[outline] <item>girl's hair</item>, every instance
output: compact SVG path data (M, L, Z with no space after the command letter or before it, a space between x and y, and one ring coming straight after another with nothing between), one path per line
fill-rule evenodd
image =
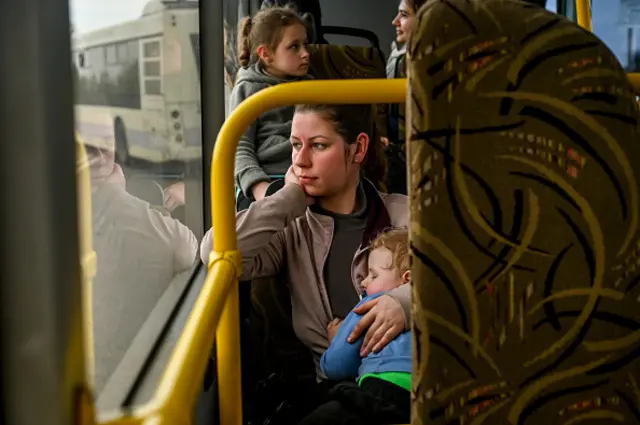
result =
M297 105L295 111L300 113L311 112L317 113L333 124L335 130L344 140L349 145L354 143L361 132L367 134L370 140L368 150L365 157L362 169L363 176L369 180L381 191L386 191L386 183L387 163L382 140L378 137L373 118L373 109L371 105L355 104L330 105L325 104L307 104L303 105Z
M307 26L301 16L297 14L295 10L289 7L270 7L260 11L253 17L246 17L240 23L238 31L238 43L237 48L239 65L246 67L255 63L259 60L257 53L258 46L263 45L274 53L282 39L283 31L287 27L299 24L306 28Z
M260 10L273 7L289 7L295 10L301 16L307 27L309 35L309 41L312 43L317 43L323 39L322 32L322 15L320 3L320 0L263 0Z
M381 247L389 250L392 255L392 261L391 268L397 268L400 274L401 274L410 269L411 265L409 245L409 237L407 229L392 229L379 234L373 241L370 246L370 251Z

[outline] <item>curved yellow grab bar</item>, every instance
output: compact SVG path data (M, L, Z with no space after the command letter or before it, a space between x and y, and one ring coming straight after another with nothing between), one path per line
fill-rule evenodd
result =
M283 84L266 89L255 94L243 101L226 120L219 133L213 154L211 180L212 224L216 232L213 251L223 252L236 249L235 214L234 164L235 152L239 140L251 123L264 112L280 106L307 103L404 103L406 95L406 79L367 79L357 80L322 80Z
M217 365L220 425L242 425L242 402L239 335L238 280L241 270L241 258L237 248L237 238L235 221L234 158L239 139L253 121L266 111L277 107L299 103L403 103L407 95L406 79L368 79L363 80L324 80L282 84L256 93L240 104L226 120L218 135L212 159L211 186L212 220L214 231L213 251L210 256L207 278L174 351L153 400L149 403L136 409L129 415L116 417L101 423L112 425L181 425L191 423L192 412L201 384L216 328Z

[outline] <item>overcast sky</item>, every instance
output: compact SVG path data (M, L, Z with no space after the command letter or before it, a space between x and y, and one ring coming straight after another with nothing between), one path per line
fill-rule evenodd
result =
M148 0L70 0L71 13L74 29L76 33L82 33L106 26L113 25L128 20L138 18L141 14L144 7Z

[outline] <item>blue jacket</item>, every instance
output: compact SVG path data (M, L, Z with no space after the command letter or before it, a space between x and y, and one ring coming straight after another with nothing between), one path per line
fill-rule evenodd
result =
M352 344L347 342L348 337L363 316L351 311L344 320L337 334L332 341L330 346L322 355L320 364L323 371L330 380L340 380L352 378L358 378L369 373L392 372L404 372L411 373L412 368L411 331L405 331L399 335L378 353L371 353L363 359L360 355L360 351L364 338L364 334ZM356 307L366 302L385 294L381 293L363 298Z

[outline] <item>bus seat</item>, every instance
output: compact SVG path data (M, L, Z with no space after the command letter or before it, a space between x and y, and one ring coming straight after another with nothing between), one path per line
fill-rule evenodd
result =
M349 79L372 78L386 78L386 67L383 54L380 48L347 46L326 44L310 45L311 55L309 73L317 79ZM387 137L387 117L388 105L379 103L376 107L376 128L380 137Z
M380 50L380 44L378 36L373 32L368 30L356 28L337 26L321 26L321 33L323 36L330 35L349 36L347 37L361 38L367 40L372 48ZM316 43L319 44L331 44L329 43Z
M634 91L613 52L599 38L568 20L522 2L498 1L449 0L428 3L419 12L410 53L415 45L417 54L409 59L410 162L414 353L413 418L429 418L434 423L539 424L570 424L588 421L602 425L640 422L640 403L640 133L638 110ZM448 22L446 30L433 22Z

